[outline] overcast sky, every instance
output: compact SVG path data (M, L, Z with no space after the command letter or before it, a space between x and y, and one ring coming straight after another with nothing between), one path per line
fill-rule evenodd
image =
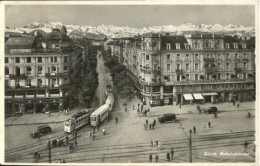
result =
M217 24L225 25L229 24L249 26L254 26L255 15L254 6L225 5L221 6L207 5L169 5L165 6L163 5L159 6L151 5L131 5L126 6L116 5L107 6L101 5L75 5L59 6L55 5L41 6L26 5L20 6L16 5L14 6L6 6L6 26L17 27L22 27L32 22L48 22L55 21L62 22L63 24L86 25L95 26L103 24L121 26L139 27L169 25L179 25L187 23L200 24Z

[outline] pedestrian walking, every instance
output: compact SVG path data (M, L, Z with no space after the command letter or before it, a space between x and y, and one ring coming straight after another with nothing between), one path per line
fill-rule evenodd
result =
M150 141L151 147L153 147L153 140Z
M239 106L239 102L237 105L237 108L239 108L240 104Z
M138 110L140 106L140 105L138 102Z
M153 122L154 126L156 125L156 121L155 118Z
M173 160L174 152L173 148L171 148L170 152L171 158L171 160Z
M148 106L147 112L150 112L150 108Z
M68 146L69 143L69 139L67 134L65 140L66 138L66 143Z
M156 139L155 144L158 149L158 140L157 141Z
M169 161L170 161L170 155L168 151L166 154L166 160Z
M211 125L211 122L208 122L208 126L210 129Z
M158 149L161 150L161 143L162 142L158 141Z
M155 158L156 164L158 162L159 158L158 154L156 154Z
M200 111L200 107L201 106L197 105L197 111Z
M146 119L146 124L148 124L148 119Z
M41 156L40 155L36 149L34 153L34 158L37 159Z
M249 111L248 113L248 117L251 117L251 113Z
M193 126L193 133L196 134L196 128L197 127Z
M189 130L190 134L192 134L192 130L191 129Z
M181 109L181 104L179 104L179 108Z
M235 102L236 103L234 99L233 101L233 106L235 106Z
M248 143L249 142L245 141L244 145L247 150L248 144Z
M102 131L103 135L107 134L106 133L106 130L104 128Z
M118 122L118 118L116 116L115 120L117 124Z
M149 162L152 162L152 154L150 152L149 157Z
M89 133L90 139L92 136L92 131L90 129Z

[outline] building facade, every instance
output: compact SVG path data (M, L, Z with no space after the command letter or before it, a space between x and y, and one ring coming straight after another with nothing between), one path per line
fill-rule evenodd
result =
M129 38L123 38L116 42L111 47L111 55L118 56L123 59L122 63L128 68L129 74L135 81L136 86L139 90L141 97L147 102L153 105L170 104L177 104L214 102L237 101L246 101L255 99L255 43L254 38L246 38L240 39L236 37L212 34L196 34L181 36L174 36L148 33L141 36Z
M63 108L68 108L68 91L70 80L73 79L73 74L82 60L82 49L78 47L75 47L67 35L65 27L64 26L61 30L55 29L50 33L43 35L37 31L33 34L29 34L18 37L10 37L5 44L5 107L6 113L23 112L23 113L30 112L57 111L65 109Z

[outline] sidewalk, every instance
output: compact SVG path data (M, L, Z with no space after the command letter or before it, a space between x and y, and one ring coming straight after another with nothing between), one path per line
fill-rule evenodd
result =
M53 113L51 113L51 115L41 113L37 114L25 114L19 117L14 117L16 116L10 117L5 119L5 125L9 126L14 125L27 125L36 124L55 123L59 123L64 121L71 117L73 114L77 113L79 109L73 109L75 110L70 110L67 115L62 113L57 112Z
M195 104L189 105L191 104L183 105L182 105L180 109L179 105L172 105L158 106L152 107L145 105L144 104L144 109L150 107L150 116L154 116L161 115L166 113L185 114L189 114L198 113L197 110L197 105L199 105L202 110L207 109L212 106L216 106L220 112L231 111L253 111L256 109L255 105L255 101L252 101L248 102L240 102L239 105L240 105L238 109L237 106L233 106L233 103L229 102L223 103L214 104L210 103L200 104ZM133 105L135 106L135 110L137 109L138 103L142 105L142 101L140 99L136 98L132 99L134 100L128 101L127 105L127 109L129 110L133 110Z

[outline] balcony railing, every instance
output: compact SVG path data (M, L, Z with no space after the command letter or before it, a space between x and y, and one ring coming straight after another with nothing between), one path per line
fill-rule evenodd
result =
M42 98L45 97L45 94L36 94L37 99L38 98Z
M242 72L242 68L234 68L235 72L238 73Z
M214 58L203 58L204 61L209 63L213 63L215 61Z
M147 68L141 68L141 71L145 73L146 74L151 74L151 69Z
M11 79L26 79L28 77L24 74L16 75L10 74L9 77Z
M178 74L182 74L183 72L183 70L181 69L177 69L174 71Z
M217 72L217 68L215 67L207 67L206 69L205 67L205 72L208 73L212 73L212 74L216 72Z
M15 95L14 98L24 98L24 95Z
M27 95L24 97L29 98L34 98L36 96L32 95Z
M49 94L49 97L60 97L60 94Z
M250 60L247 58L243 58L242 61L244 62L248 62Z

